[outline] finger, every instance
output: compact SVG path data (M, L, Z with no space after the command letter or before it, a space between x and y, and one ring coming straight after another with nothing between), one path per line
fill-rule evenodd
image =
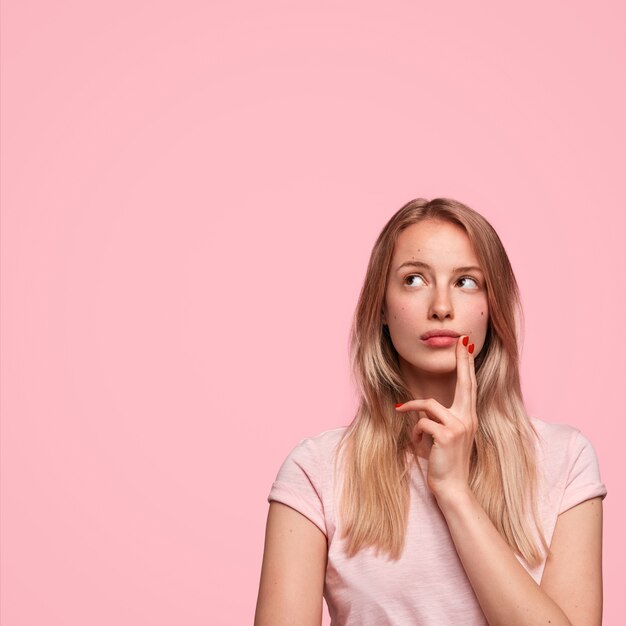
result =
M437 440L443 438L445 431L445 426L442 425L427 418L423 418L418 421L413 430L415 436L421 436L422 433L426 433L431 435L433 439L433 445L436 445Z
M416 427L417 423L413 426L412 431L412 439L413 439L415 443L419 443L422 437L422 433L417 431L416 432ZM424 419L428 419L426 418L421 418Z
M477 388L477 382L475 368L475 349L473 353L469 353L470 375L474 390Z
M463 343L463 338L468 336L462 336L458 338L456 346L456 373L457 375L454 400L451 408L454 413L462 415L469 415L472 404L472 381L470 371L470 355L467 348ZM470 343L468 338L468 345Z
M395 409L399 412L410 411L422 411L428 415L431 418L443 424L449 424L456 418L450 414L449 410L444 407L433 398L428 398L426 399L416 399L408 401ZM420 420L420 416L418 412L418 421Z
M475 428L477 426L477 394L478 396L477 387L478 389L475 367L475 350L473 353L469 353L469 357L470 373L472 385L471 394L472 420Z

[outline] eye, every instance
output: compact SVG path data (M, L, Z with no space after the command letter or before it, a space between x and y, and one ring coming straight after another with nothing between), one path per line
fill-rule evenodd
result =
M456 283L460 283L463 281L470 281L474 283L473 288L470 284L469 288L476 289L480 288L478 281L474 278L470 276L464 276L459 279ZM405 277L404 282L410 286L416 286L406 282L414 278L418 278L423 281L424 281L423 277L418 274L413 274Z
M423 278L421 275L417 274L413 274L413 275L406 276L404 280L406 285L406 281L409 280L413 278L419 278L423 280ZM408 286L413 286L411 285L410 285Z
M479 286L478 281L472 277L468 276L463 276L465 277L461 277L458 282L465 281L463 280L468 280L474 282L476 288L480 287Z

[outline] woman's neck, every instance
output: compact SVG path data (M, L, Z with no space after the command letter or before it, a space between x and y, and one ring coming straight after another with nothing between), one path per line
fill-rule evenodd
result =
M448 374L441 374L428 376L420 375L419 377L403 376L412 395L412 399L421 399L432 398L446 408L451 408L454 399L456 384L456 372Z
M403 372L403 376L410 391L413 399L421 399L432 398L446 408L451 408L454 399L456 384L456 372L452 372L448 374L421 374L418 376L409 371ZM427 433L422 433L422 437L418 444L414 448L416 454L421 457L428 459L433 441L431 435ZM419 418L426 417L434 418L423 411L415 412L415 423Z

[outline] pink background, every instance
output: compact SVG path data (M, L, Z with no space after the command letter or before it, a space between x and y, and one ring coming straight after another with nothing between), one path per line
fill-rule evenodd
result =
M387 219L411 197L453 196L483 213L500 233L518 277L526 313L522 376L528 409L539 419L576 425L594 444L609 493L605 502L605 624L618 624L626 611L621 576L624 558L624 381L626 140L625 11L623 2L438 3L434 2L107 2L3 0L2 7L2 292L1 625L237 625L253 623L270 486L284 457L302 438L351 421L355 404L347 357L348 330L373 242Z

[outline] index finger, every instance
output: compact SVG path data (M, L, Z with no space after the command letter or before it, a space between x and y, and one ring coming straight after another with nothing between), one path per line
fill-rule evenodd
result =
M455 408L463 415L470 414L472 405L472 379L470 370L471 366L468 349L463 342L464 338L469 345L469 336L463 335L458 338L456 346L456 372L457 376L456 383L454 400L451 408Z

